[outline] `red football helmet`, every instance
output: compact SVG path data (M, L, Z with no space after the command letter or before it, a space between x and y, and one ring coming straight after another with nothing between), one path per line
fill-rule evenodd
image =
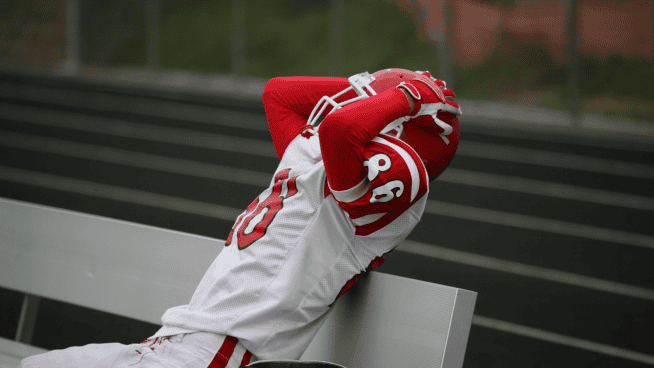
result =
M394 121L382 130L380 134L389 134L406 142L418 153L424 164L431 181L441 174L450 163L458 145L459 135L459 121L457 115L461 115L461 111L457 104L436 103L431 106L431 114L414 117L406 116ZM410 82L415 79L423 80L441 100L445 101L445 97L440 87L427 75L403 69L394 68L381 70L372 74L366 72L354 75L348 78L351 86L332 96L323 96L314 108L308 120L308 124L314 126L326 108L329 103L333 107L328 114L337 110L344 106L380 93L388 89L397 87L401 82ZM349 100L338 103L334 100L351 90L355 90L358 96Z

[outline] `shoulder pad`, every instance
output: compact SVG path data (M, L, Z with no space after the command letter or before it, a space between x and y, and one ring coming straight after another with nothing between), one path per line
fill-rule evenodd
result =
M364 148L363 157L363 162L367 175L357 186L345 191L331 191L340 206L353 220L360 219L362 221L354 221L354 225L373 222L379 219L387 213L400 213L404 211L428 192L428 178L424 164L415 151L407 144L401 140L391 136L383 134L376 137Z

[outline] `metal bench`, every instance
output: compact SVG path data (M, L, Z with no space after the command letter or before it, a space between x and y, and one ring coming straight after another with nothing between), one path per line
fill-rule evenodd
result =
M215 239L34 204L0 198L0 286L26 293L15 340L0 339L0 367L19 367L22 358L47 351L30 345L40 297L45 297L161 325L160 317L169 307L187 304L204 273L223 247L224 241ZM458 367L462 366L477 293L465 290L371 271L359 280L334 306L334 310L300 359L336 362L348 368L363 367Z

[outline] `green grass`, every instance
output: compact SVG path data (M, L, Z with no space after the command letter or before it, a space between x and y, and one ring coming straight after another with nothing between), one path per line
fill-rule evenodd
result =
M201 2L197 1L188 6L169 9L170 15L165 17L163 21L160 36L160 66L165 69L186 70L211 74L223 74L229 72L229 57L231 30L231 22L230 3L225 1L213 2L205 1Z
M268 0L260 2L247 1L245 11L247 52L245 74L255 77L268 78L280 75L328 75L330 59L330 28L329 9L324 7L315 8L299 16L294 15L287 7L288 2L283 0ZM373 72L386 67L402 67L410 69L434 69L436 62L428 45L416 39L412 16L387 3L373 0L361 0L357 2L345 1L344 38L345 44L343 50L345 60L344 77L363 71ZM194 7L181 8L163 21L161 33L161 66L168 69L184 69L207 74L226 73L230 71L231 8L229 2L206 2L197 2ZM372 11L377 17L370 17Z

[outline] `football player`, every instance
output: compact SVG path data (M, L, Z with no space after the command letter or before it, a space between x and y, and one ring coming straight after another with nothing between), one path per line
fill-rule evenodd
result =
M330 309L362 274L382 264L385 256L407 237L422 216L429 190L429 185L450 163L458 145L460 108L454 101L453 92L427 72L414 72L402 69L385 69L371 74L366 72L347 78L311 77L282 77L270 79L263 91L263 102L276 152L281 160L269 185L236 220L223 248L205 274L188 304L168 309L162 317L163 327L142 344L100 344L58 350L25 359L22 367L54 367L125 366L241 367L258 360L298 360L329 314Z

